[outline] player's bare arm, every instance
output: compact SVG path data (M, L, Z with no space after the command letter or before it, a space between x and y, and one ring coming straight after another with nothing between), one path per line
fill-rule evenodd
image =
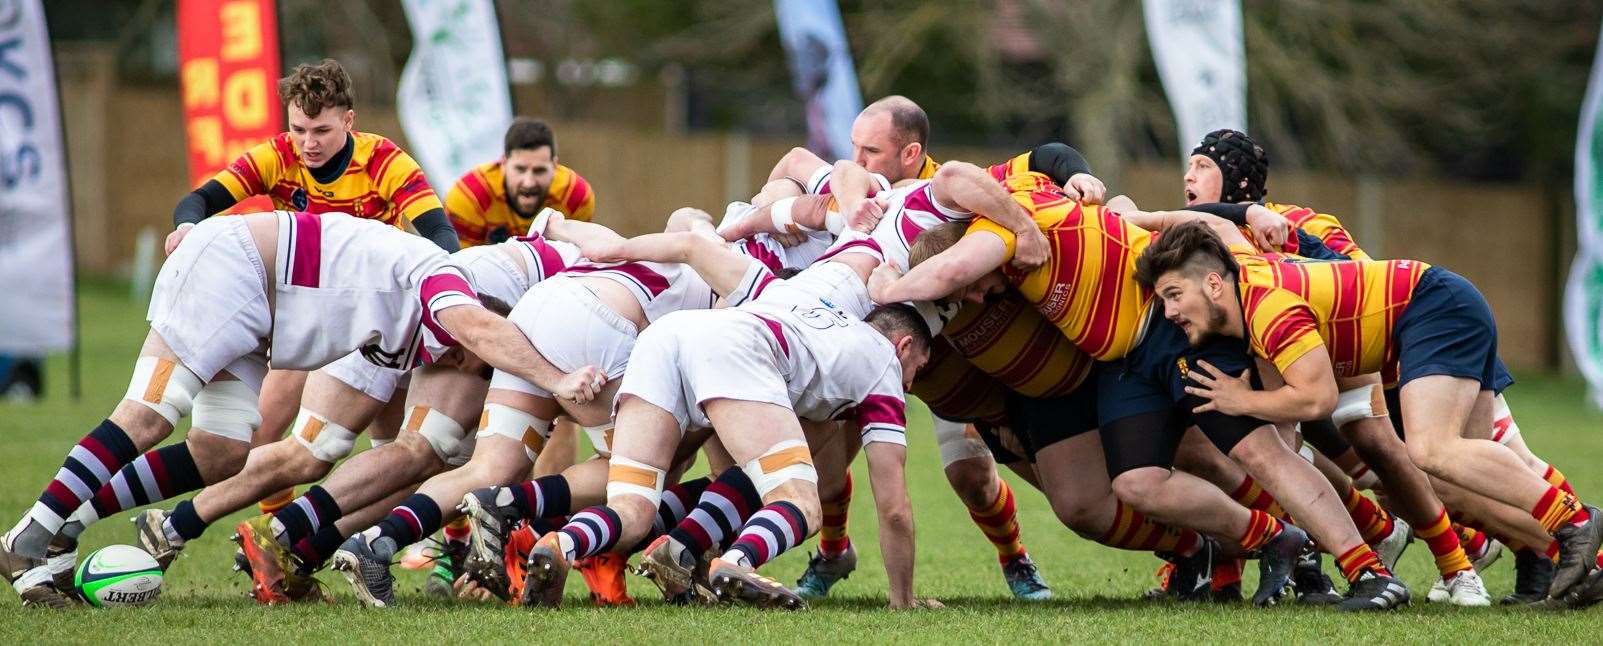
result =
M548 361L511 322L481 307L469 306L456 306L440 311L437 315L438 321L461 345L495 368L511 373L554 393L560 397L582 403L590 402L600 390L605 380L593 366L586 366L572 373L565 373Z
M546 225L544 236L549 239L573 244L583 250L595 248L601 248L621 242L624 238L606 226L590 222L568 219L560 213L552 212ZM585 257L591 257L586 252Z
M1022 270L1032 270L1041 266L1050 258L1049 245L1045 236L1026 210L1008 194L1006 189L980 167L962 162L950 162L941 166L932 181L932 189L935 200L941 205L978 214L998 223L1013 233L1017 239L1016 249L1011 264Z
M726 295L736 288L756 260L729 249L727 244L698 233L688 232L673 232L643 235L599 246L592 249L581 246L581 250L590 259L597 262L626 262L639 261L686 264L698 273L717 294Z
M887 442L872 442L863 447L869 466L869 472L880 528L880 546L889 584L889 606L900 609L914 607L913 576L915 555L914 522L905 480L906 446Z
M1326 418L1335 408L1339 392L1329 356L1321 349L1315 349L1298 358L1281 373L1285 383L1281 387L1270 390L1253 390L1250 380L1250 370L1237 377L1226 374L1204 361L1200 361L1190 377L1200 385L1186 387L1186 391L1207 401L1193 411L1199 413L1216 410L1229 415L1248 416L1268 421L1289 423Z
M869 279L870 297L879 304L912 301L935 301L954 294L1002 266L1006 258L1006 246L1003 240L995 234L983 231L970 235L966 235L950 248L919 264L903 274L888 265L881 265Z
M819 169L828 166L828 163L804 147L795 147L785 154L771 171L768 181L789 177L803 182Z

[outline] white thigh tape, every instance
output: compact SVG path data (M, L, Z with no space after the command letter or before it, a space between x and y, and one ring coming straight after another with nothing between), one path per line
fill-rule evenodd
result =
M968 433L968 424L946 420L939 417L933 417L933 422L942 462L943 468L963 460L990 456L991 452L982 439L975 434Z
M552 422L506 405L492 403L485 405L480 421L477 437L498 436L522 443L528 460L535 461L550 436Z
M1332 422L1339 428L1363 419L1388 416L1383 388L1377 383L1341 392L1332 416Z
M458 459L464 448L471 454L471 445L464 447L465 429L446 415L426 406L411 406L408 411L406 419L403 423L404 430L420 433L442 461L454 466L463 462L452 462Z
M646 499L654 510L660 503L666 475L664 470L620 456L612 456L609 461L608 480L606 494L609 502L615 497L627 494L637 495Z
M611 453L611 442L615 425L611 422L602 425L593 427L583 427L585 432L597 454L602 457L609 457Z
M326 463L332 464L348 455L353 447L356 436L354 432L306 409L300 408L291 431L297 442L307 449L313 457Z
M1519 436L1520 430L1504 397L1500 394L1494 397L1492 414L1493 426L1491 439L1501 444L1507 445L1512 439Z
M798 440L786 440L771 446L763 455L743 465L743 469L753 483L760 496L764 496L789 480L802 480L816 484L819 479L806 443Z
M192 428L229 439L250 443L255 430L260 426L262 420L259 410L257 393L246 383L234 380L207 383L194 398Z
M125 398L134 401L155 411L171 424L176 425L178 420L190 414L194 399L204 386L198 376L176 361L151 357L140 357L137 361Z

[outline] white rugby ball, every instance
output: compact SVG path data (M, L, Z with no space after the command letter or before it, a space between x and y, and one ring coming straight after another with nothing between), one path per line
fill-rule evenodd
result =
M97 607L141 606L148 604L158 598L163 580L163 572L154 558L140 548L127 545L112 545L94 551L77 568L74 581L77 592L91 605Z

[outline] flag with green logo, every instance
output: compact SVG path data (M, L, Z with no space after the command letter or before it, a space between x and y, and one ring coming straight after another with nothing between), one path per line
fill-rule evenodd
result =
M1603 409L1603 128L1599 128L1600 115L1603 111L1603 46L1594 57L1592 75L1582 107L1575 158L1575 186L1578 250L1567 282L1564 312L1568 339L1578 367L1589 383L1592 402Z

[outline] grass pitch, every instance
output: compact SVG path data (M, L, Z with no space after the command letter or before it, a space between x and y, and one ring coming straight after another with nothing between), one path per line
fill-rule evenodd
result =
M834 597L800 613L758 612L742 609L669 607L656 600L650 583L634 577L629 587L642 604L632 609L589 608L579 576L569 580L567 609L555 612L437 601L421 595L425 573L397 569L400 608L369 611L357 606L342 578L328 571L320 575L340 599L337 605L260 608L245 598L245 579L231 571L230 527L245 514L220 523L188 547L170 570L161 600L146 609L23 612L15 594L0 593L0 643L121 643L125 644L395 642L448 641L456 643L542 642L815 643L822 641L872 642L1318 642L1335 643L1475 641L1533 643L1590 642L1603 610L1550 614L1497 608L1470 610L1430 604L1423 598L1436 573L1422 543L1412 546L1398 569L1416 598L1412 607L1391 614L1356 616L1292 607L1268 609L1140 602L1135 598L1152 584L1158 561L1149 555L1107 549L1077 538L1057 523L1040 494L1015 479L1024 540L1058 597L1049 603L1016 603L1007 592L992 551L944 481L928 424L913 424L908 474L918 526L916 593L945 602L944 611L886 612L885 577L879 561L871 497L864 488L853 502L850 530L862 558L857 573L837 586ZM8 526L29 507L71 444L106 415L121 397L145 328L142 305L130 302L122 285L93 283L81 289L84 396L77 402L68 397L65 357L50 360L47 401L36 405L0 404L0 438L6 443L0 477L0 522ZM1603 501L1603 414L1585 408L1581 384L1573 380L1527 376L1508 395L1529 444L1568 475L1582 495ZM135 542L131 524L110 518L87 531L81 553L109 544ZM766 574L792 582L804 568L808 545L765 567ZM1512 587L1512 559L1507 557L1484 574L1495 599Z

